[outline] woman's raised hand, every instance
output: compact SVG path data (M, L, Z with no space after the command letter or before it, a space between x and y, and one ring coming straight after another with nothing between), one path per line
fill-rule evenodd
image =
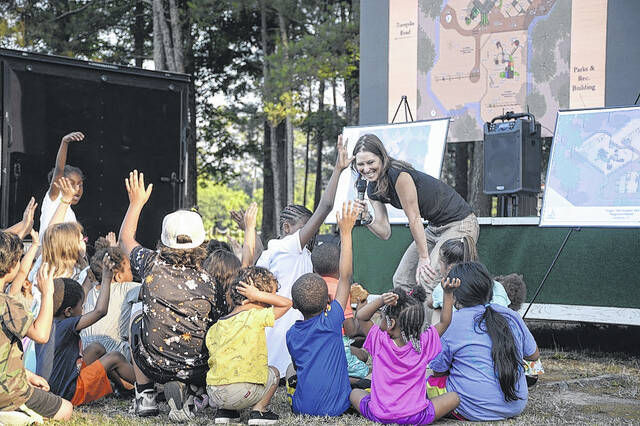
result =
M343 136L341 133L338 137L337 146L337 152L336 163L335 168L341 171L348 167L352 161L354 157L349 157L347 150L347 140L343 141Z
M142 172L139 173L135 170L129 173L129 177L125 178L125 182L130 204L142 206L147 202L151 194L153 188L153 184L149 184L145 190L144 176Z

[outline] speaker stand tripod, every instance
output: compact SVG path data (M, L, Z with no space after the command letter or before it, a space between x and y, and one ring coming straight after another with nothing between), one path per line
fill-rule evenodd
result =
M414 120L407 100L407 96L406 95L402 95L398 106L391 121L392 125L395 121L396 117L402 105L403 107L404 105L405 121L406 122L413 122Z

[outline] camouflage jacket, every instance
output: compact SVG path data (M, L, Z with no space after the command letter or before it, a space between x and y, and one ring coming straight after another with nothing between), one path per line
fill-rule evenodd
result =
M7 411L16 409L26 402L33 392L33 388L29 385L23 363L23 353L21 340L25 335L34 320L33 316L18 299L0 292L0 320L1 324L0 341L0 411Z

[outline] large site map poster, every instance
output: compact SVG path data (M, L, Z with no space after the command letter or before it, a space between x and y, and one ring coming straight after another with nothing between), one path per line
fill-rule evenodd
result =
M556 113L560 109L594 107L604 107L604 73L606 29L606 0L582 0L580 10L572 10L578 2L569 0L419 0L418 4L418 29L417 118L426 119L447 116L452 117L449 135L449 142L482 140L482 124L508 111L530 111L542 125L543 136L551 136ZM575 41L572 29L576 24L579 35ZM590 51L585 59L579 52ZM590 93L589 97L579 96L585 91Z
M640 107L619 108L576 111L562 111L558 113L555 135L550 156L540 226L601 226L640 227Z

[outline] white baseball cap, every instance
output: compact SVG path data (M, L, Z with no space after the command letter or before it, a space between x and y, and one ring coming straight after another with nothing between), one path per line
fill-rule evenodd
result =
M178 249L191 249L199 246L206 240L206 235L201 216L196 212L185 210L179 210L165 216L163 220L161 239L162 243L169 248ZM178 236L185 236L191 239L191 242L185 243L179 243L177 240Z

